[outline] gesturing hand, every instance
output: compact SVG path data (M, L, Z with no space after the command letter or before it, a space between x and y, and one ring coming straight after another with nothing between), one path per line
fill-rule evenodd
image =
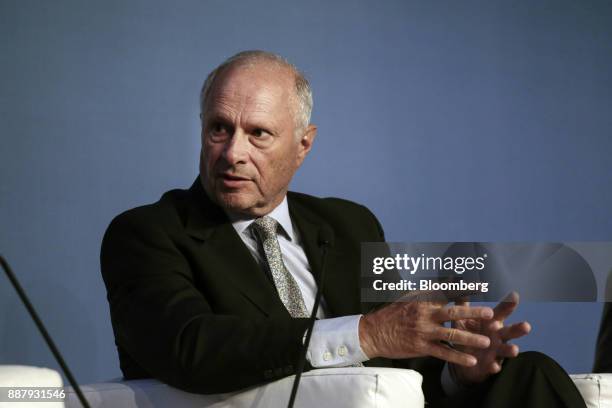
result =
M470 367L459 365L451 365L450 368L454 373L457 380L464 385L481 382L501 370L501 364L504 358L512 358L518 355L519 349L517 345L507 343L507 341L524 336L529 333L531 327L527 321L504 326L504 321L517 308L520 299L516 292L512 292L494 308L494 314L491 320L474 319L470 318L453 321L453 326L459 330L463 330L472 333L487 336L490 340L490 345L486 348L480 348L458 343L452 340L458 350L476 357L478 363ZM455 302L464 307L469 306L469 302Z
M445 306L448 301L427 301L413 300L411 301L399 301L363 316L359 324L359 335L361 348L368 357L405 358L431 356L462 366L473 366L477 364L477 359L473 354L475 350L487 349L490 345L489 337L477 332L472 332L458 326L454 328L449 328L442 326L445 321L464 322L486 322L494 317L494 311L488 307L472 307L464 305ZM466 351L453 349L440 342L451 341L455 344L465 347Z

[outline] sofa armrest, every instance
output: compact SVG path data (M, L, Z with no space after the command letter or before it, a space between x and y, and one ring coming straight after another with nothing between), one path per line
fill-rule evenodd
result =
M332 406L336 408L381 408L392 407L423 408L424 398L421 388L422 378L420 374L412 370L389 368L363 367L347 367L315 370L303 373L295 405L296 408L322 407ZM294 377L292 376L268 384L230 393L207 395L187 393L152 379L102 383L86 385L81 388L93 408L137 407L141 408L166 407L188 407L225 408L233 407L266 408L282 408L286 407ZM68 386L67 391L67 407L80 407L76 394Z
M61 375L57 372L51 369L39 367L16 365L0 365L0 387L13 387L17 388L22 387L62 387L63 383ZM4 401L0 403L1 408L16 407L26 407L64 408L64 402L48 402L44 401L38 402L33 401L27 402L12 402ZM5 400L6 395L2 395L2 399Z
M587 408L612 408L612 374L603 374L574 374L570 376L584 399L586 404Z

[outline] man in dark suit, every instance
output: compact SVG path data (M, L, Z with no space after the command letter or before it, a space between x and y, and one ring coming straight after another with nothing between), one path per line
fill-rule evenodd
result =
M215 393L235 390L294 374L323 265L322 248L327 246L323 300L307 355L307 368L365 364L416 368L423 373L426 399L435 405L470 406L516 406L519 401L537 406L585 406L563 369L542 354L524 353L518 357L518 348L506 341L526 335L530 328L526 322L503 326L504 321L519 303L516 295L494 309L426 300L393 303L369 313L360 302L360 242L384 241L383 231L373 214L364 207L341 199L321 199L288 191L289 182L311 149L317 130L310 122L312 95L307 81L294 66L274 54L258 51L239 53L215 69L206 80L201 95L202 140L200 176L189 190L168 191L157 203L127 211L113 220L103 240L101 263L122 370L126 378L155 377L174 386L193 392Z

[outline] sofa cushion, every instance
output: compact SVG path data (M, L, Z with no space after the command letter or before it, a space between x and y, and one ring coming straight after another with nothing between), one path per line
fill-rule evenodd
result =
M424 397L421 389L422 377L417 371L401 369L368 367L347 367L313 370L303 374L295 404L295 408L320 407L351 408L375 408L395 407L420 408L424 406ZM261 386L230 393L209 395L187 393L152 379L102 383L85 385L82 389L92 408L171 407L227 408L231 407L268 408L286 408L294 377L292 376ZM74 391L67 387L67 407L80 407Z
M16 365L0 365L0 387L62 387L63 383L62 378L59 373L51 369L39 367ZM50 402L46 401L38 402L10 402L2 401L0 405L3 408L16 407L20 408L29 407L60 408L64 407L64 402Z
M612 374L576 374L571 376L572 379L585 400L587 408L612 408Z

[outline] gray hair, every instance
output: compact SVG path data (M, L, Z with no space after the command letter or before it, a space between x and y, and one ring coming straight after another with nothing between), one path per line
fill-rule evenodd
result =
M227 59L209 73L202 87L200 95L200 112L203 117L210 93L216 77L225 69L235 65L241 65L252 66L259 62L266 61L291 70L294 75L295 85L295 94L297 98L297 112L294 112L296 127L299 130L305 129L309 125L310 121L313 104L312 90L308 81L302 72L294 65L281 56L270 52L259 50L249 50L235 54Z

